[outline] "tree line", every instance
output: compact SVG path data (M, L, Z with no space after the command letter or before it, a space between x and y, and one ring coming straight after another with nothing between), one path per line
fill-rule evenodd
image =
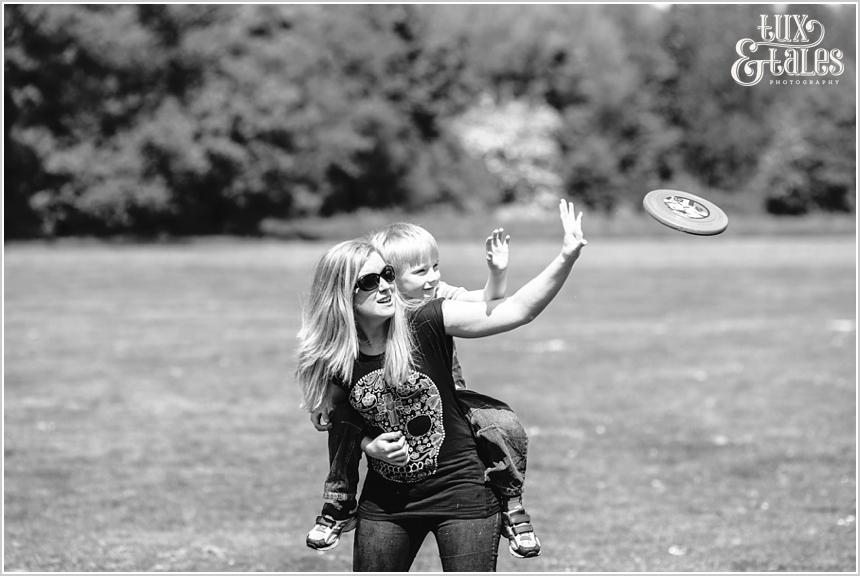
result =
M746 197L751 208L784 214L855 210L855 6L788 5L782 9L819 19L827 29L826 43L844 51L845 65L837 86L740 86L729 75L739 35L752 36L766 5L674 5L660 9L647 5L30 5L4 5L4 221L6 237L132 234L257 234L263 218L290 219L396 206L412 211L446 203L465 210L525 200L520 189L507 189L457 135L458 123L484 98L500 104L523 101L551 108L560 120L550 136L558 152L551 167L563 192L596 209L610 211L639 203L643 191L679 183Z

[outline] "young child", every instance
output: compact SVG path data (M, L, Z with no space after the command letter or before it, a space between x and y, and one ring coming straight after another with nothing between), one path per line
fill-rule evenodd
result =
M455 348L452 360L452 372L459 399L464 407L474 431L479 454L486 467L485 476L499 495L502 506L504 535L509 539L509 549L512 555L522 558L539 556L540 544L522 503L522 497L527 455L527 436L516 415L507 405L498 400L466 389ZM413 301L427 301L437 298L477 301L488 301L504 297L506 293L509 239L501 228L493 231L486 241L488 278L484 289L471 291L442 282L439 269L438 246L434 237L424 228L410 223L398 223L372 235L371 240L380 250L386 262L394 267L397 289L404 298ZM307 537L307 545L318 550L329 550L338 544L340 533L354 529L362 423L345 403L336 386L330 386L330 405L314 412L311 418L317 428L329 430L330 471L325 484L323 510ZM328 425L321 423L329 410Z

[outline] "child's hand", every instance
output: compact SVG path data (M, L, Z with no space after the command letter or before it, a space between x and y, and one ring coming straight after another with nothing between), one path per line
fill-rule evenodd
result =
M332 427L331 420L331 414L334 410L335 404L346 402L346 394L342 389L332 383L328 383L322 400L320 404L310 415L311 424L319 431L327 431Z
M564 234L562 250L565 254L571 254L587 244L587 240L584 239L581 223L582 215L581 211L576 215L573 202L569 202L561 198L559 206L561 220L564 230Z
M331 406L322 406L310 414L310 419L317 431L328 431L331 427L330 414L331 410Z
M504 228L498 228L493 230L492 234L486 239L487 263L491 271L496 271L500 272L507 269L509 257L509 247L510 235L503 236L504 232Z

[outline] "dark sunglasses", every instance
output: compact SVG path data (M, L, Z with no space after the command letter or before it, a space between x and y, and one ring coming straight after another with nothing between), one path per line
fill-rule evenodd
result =
M364 275L358 278L355 287L364 291L372 291L378 288L381 278L390 283L394 282L395 278L395 271L392 265L385 265L385 266L380 273L372 273Z

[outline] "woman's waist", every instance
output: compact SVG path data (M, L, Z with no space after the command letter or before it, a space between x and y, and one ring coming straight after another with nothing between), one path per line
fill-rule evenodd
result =
M498 501L491 488L483 480L472 475L453 475L433 476L417 483L401 483L388 480L371 471L367 477L361 497L360 516L369 517L394 514L408 516L456 515L460 517L484 517L498 511Z

